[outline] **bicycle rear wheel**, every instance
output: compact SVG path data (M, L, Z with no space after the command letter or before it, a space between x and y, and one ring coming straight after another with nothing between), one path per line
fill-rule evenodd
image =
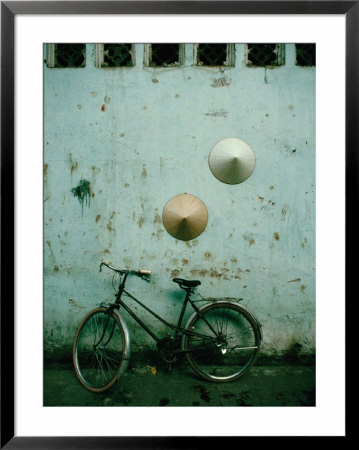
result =
M259 351L261 343L261 333L259 323L247 309L235 303L218 301L202 308L199 313L195 314L190 318L186 328L190 332L183 337L183 346L188 362L195 372L208 381L219 382L228 382L233 381L245 374L254 363Z
M76 333L73 346L73 361L76 374L81 384L90 391L98 393L106 391L116 382L119 375L126 368L128 361L126 354L128 346L126 340L126 333L120 319L114 312L109 312L105 307L100 307L89 312L84 318L80 324Z

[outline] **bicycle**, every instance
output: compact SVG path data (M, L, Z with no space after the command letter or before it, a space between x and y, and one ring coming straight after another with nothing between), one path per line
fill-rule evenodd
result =
M92 392L101 393L111 388L116 382L119 376L125 372L131 355L129 330L120 312L121 308L128 312L143 329L154 339L166 362L173 363L179 354L184 354L189 364L196 374L210 382L230 382L236 380L247 372L256 360L262 341L261 325L253 313L247 308L231 300L204 299L194 300L190 297L201 283L197 280L173 279L186 293L177 324L171 324L153 311L125 289L126 281L129 275L135 275L147 281L152 272L148 270L125 270L114 267L107 259L100 263L100 272L103 265L114 271L112 284L116 292L115 302L110 304L102 304L88 313L82 320L76 332L73 347L73 362L77 377L82 385ZM175 333L160 339L136 314L123 300L123 296L130 298L169 328ZM181 326L188 303L194 310L186 324ZM116 276L120 277L118 288L113 284ZM199 308L195 302L206 302Z

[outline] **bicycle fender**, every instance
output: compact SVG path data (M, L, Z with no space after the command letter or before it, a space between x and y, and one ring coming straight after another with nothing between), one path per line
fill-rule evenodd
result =
M117 314L124 332L124 351L123 364L121 365L121 369L119 375L119 376L125 372L127 368L131 355L130 336L128 328L126 323L124 319L120 313Z
M251 311L246 307L235 302L228 301L222 300L223 301L219 300L215 302L218 304L232 304L241 309L245 311L253 320L258 326L258 327L260 334L260 339L261 343L263 341L262 330L262 326L252 311ZM184 328L188 328L191 322L198 313L194 312L189 318ZM201 312L210 306L213 303L208 303L199 308L199 312ZM184 342L186 335L182 335L181 349L184 350Z

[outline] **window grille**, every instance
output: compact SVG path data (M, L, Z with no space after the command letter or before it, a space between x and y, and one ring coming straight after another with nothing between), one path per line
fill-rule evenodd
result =
M314 44L310 44L304 43L306 44L295 44L296 46L296 65L303 66L315 66L316 64L316 45Z
M132 55L133 53L132 48L132 44L103 44L103 61L101 65L103 67L130 67L134 66Z
M173 67L178 66L182 64L184 59L184 49L183 45L179 44L174 44L150 44L146 46L145 61L145 65L152 67Z
M221 66L234 66L234 44L219 43L217 44L200 43L195 46L195 60L197 65L202 66L212 66L216 67Z
M65 68L72 68L85 67L86 44L48 44L47 53L47 63L48 67Z
M275 66L279 66L284 64L284 44L247 44L247 65L250 66L262 67Z

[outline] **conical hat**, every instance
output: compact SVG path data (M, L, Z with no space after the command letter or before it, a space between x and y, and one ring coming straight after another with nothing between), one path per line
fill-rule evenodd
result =
M246 180L253 172L255 165L255 156L251 147L243 141L237 138L228 138L220 141L213 147L209 156L209 166L214 176L221 181L228 184L237 184Z
M163 210L162 219L164 225L169 234L178 239L186 241L193 239L201 234L204 230L207 224L208 218L207 208L201 200L193 195L184 193L176 196L170 199L166 204Z

